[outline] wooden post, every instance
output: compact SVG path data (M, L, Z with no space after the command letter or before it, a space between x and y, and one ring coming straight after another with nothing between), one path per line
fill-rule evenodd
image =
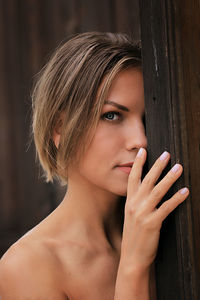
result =
M178 161L184 166L184 173L169 191L163 201L170 198L181 187L188 186L190 190L190 195L163 223L157 257L155 261L155 269L157 300L195 300L200 299L200 179L200 59L200 45L199 41L200 31L200 5L198 0L189 1L185 0L166 0L162 1L150 0L140 0L140 7L141 35L145 93L147 134L148 140L148 163L150 168L156 159L165 149L171 153L171 161L163 176Z

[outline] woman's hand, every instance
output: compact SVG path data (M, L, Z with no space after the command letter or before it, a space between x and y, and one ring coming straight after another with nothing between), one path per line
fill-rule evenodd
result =
M156 183L165 167L167 166L170 156L169 152L164 152L156 161L141 183L141 179L143 167L146 160L147 153L145 149L141 148L137 155L128 179L127 197L125 207L125 215L122 240L120 264L126 272L130 272L137 270L141 270L142 272L149 269L156 256L162 222L175 208L187 198L189 191L187 188L182 189L174 194L170 199L166 201L157 209L156 207L172 185L179 178L182 173L183 169L180 164L176 164L159 183Z

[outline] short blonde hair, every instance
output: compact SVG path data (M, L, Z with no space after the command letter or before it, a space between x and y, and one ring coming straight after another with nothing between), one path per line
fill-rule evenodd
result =
M99 121L103 105L110 87L114 78L120 71L130 67L141 67L141 48L139 42L133 42L126 34L93 32L85 32L87 33L77 34L57 48L47 64L46 64L38 75L32 94L32 120L31 133L35 143L36 149L36 158L40 163L44 171L46 182L53 181L54 178L59 180L62 186L67 183L67 171L70 164L80 158L84 154L92 139ZM56 147L53 140L53 131L59 119L61 112L64 116L59 147ZM105 79L101 88L99 93L99 88L104 78Z

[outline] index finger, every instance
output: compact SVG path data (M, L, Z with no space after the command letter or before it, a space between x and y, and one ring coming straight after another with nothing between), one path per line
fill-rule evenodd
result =
M147 152L145 148L140 148L138 152L133 165L130 173L128 179L127 196L130 192L132 194L133 192L137 190L137 189L141 183L141 179L143 168L144 165L146 160L147 154Z

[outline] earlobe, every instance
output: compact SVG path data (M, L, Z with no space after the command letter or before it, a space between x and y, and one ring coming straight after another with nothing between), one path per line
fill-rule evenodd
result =
M60 141L60 135L58 134L54 134L54 138L53 138L56 148L58 149Z
M61 131L61 130L63 123L63 115L61 112L60 118L59 118L55 127L53 131L53 140L56 147L58 149L60 141Z

